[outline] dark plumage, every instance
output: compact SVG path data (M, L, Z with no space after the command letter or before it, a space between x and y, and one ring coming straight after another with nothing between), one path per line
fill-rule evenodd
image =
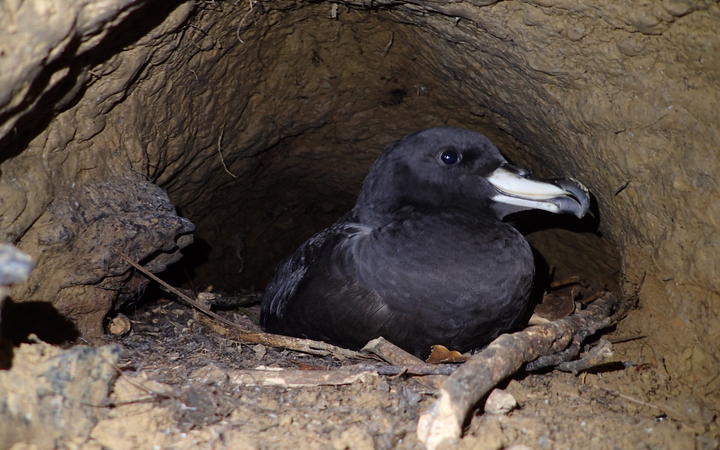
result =
M527 172L510 166L494 145L484 136L467 130L451 128L432 128L408 136L389 147L375 162L365 180L355 207L332 226L314 235L279 266L263 297L261 324L269 332L322 340L349 348L360 348L370 339L380 336L421 357L426 356L433 344L440 344L463 352L484 345L501 333L513 327L525 311L534 273L533 255L525 238L512 226L501 220L510 213L533 208L582 217L588 209L589 197L586 189L577 181L565 179L542 182L530 180Z

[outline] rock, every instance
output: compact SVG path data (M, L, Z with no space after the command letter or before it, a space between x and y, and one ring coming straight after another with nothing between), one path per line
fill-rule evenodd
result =
M103 334L102 319L112 306L118 306L137 297L148 284L147 278L136 271L124 258L142 262L143 266L151 272L160 272L181 258L180 250L192 242L193 223L177 215L175 209L162 189L135 175L125 175L75 187L57 195L33 228L24 236L19 245L27 253L37 255L37 265L27 282L14 287L11 292L14 298L26 301L50 299L59 312L74 320L86 338L96 338Z
M6 286L26 280L32 270L33 264L31 257L25 253L19 250L15 246L5 243L0 243L0 286Z
M132 328L131 322L123 313L119 313L111 319L108 325L108 332L113 335L118 336L122 336L130 332Z
M485 403L484 409L486 413L504 415L508 413L517 406L517 402L511 394L501 389L494 389L489 395Z

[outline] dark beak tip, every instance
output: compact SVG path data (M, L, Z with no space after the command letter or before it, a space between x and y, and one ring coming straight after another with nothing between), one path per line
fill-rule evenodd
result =
M581 219L590 211L591 197L590 192L586 186L577 180L571 177L554 179L553 183L564 190L568 193L568 197L572 199L573 206L564 212L570 212L579 219Z

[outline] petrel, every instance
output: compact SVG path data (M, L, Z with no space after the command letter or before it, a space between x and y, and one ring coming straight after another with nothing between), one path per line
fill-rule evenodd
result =
M260 324L269 332L324 341L355 350L379 335L419 357L426 357L435 343L463 352L484 346L501 333L512 329L523 317L528 304L534 272L534 258L528 242L512 224L503 220L511 213L532 209L584 217L591 203L587 188L571 177L541 181L530 178L529 172L512 166L486 136L465 129L438 127L408 135L386 149L372 165L353 208L333 225L315 234L279 265L263 295Z

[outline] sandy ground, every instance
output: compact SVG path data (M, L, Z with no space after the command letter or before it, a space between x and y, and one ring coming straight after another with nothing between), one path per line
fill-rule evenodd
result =
M122 371L112 394L112 406L107 408L88 440L76 441L71 445L83 448L202 448L417 449L423 448L415 436L417 417L433 400L433 391L414 378L372 376L348 385L294 388L249 386L233 382L229 374L236 370L262 366L308 369L340 367L337 360L233 342L208 330L187 307L169 300L160 300L131 313L132 331L124 336L111 339L124 348L119 365ZM485 449L515 448L552 449L602 448L659 449L718 449L720 436L717 419L709 410L672 399L673 382L660 365L638 359L649 353L641 340L615 345L617 361L633 361L633 366L610 365L602 372L577 375L557 372L517 375L502 386L516 398L518 407L506 415L476 414L468 423L460 448ZM257 307L226 315L241 322L257 316Z

